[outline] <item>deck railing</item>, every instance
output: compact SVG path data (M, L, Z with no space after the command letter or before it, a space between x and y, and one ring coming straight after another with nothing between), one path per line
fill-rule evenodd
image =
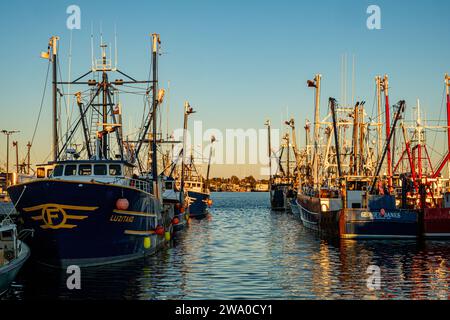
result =
M147 193L152 193L152 187L151 183L139 179L135 179L123 177L119 178L117 178L115 182L119 184L121 184L128 187L134 188Z

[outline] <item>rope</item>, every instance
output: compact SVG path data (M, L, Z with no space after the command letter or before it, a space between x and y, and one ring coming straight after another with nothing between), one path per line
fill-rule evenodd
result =
M4 225L9 223L10 224L14 223L12 219L11 218L11 214L15 211L17 206L20 202L21 199L27 187L25 185L24 187L21 194L18 199L17 203L14 205L13 209L11 209L9 213L6 214L6 219L5 217L1 224Z

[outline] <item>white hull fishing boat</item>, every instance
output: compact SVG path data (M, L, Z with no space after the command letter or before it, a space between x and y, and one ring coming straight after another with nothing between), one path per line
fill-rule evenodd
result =
M18 234L16 225L9 218L5 218L0 224L0 295L4 294L9 288L11 284L22 267L30 256L30 251L28 247L25 243L18 239Z

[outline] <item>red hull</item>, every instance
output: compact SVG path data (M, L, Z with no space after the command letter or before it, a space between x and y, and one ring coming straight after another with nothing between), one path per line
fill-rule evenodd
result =
M425 237L450 237L450 208L428 208L424 210L423 233Z

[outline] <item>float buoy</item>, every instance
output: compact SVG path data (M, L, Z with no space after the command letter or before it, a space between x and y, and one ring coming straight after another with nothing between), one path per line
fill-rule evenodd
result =
M175 216L172 220L172 224L174 225L178 225L179 223L179 219L176 217Z
M207 204L210 208L213 204L213 203L212 199L208 199L207 202Z
M380 212L381 217L384 217L385 215L385 210L383 209L381 209Z
M165 239L166 241L170 241L171 239L171 235L169 231L166 231L165 234Z
M149 237L145 237L144 240L144 248L147 249L151 248L151 238Z
M164 227L160 226L156 226L158 227L155 229L155 232L156 234L162 236L160 235L164 235Z
M121 198L116 201L116 208L119 210L127 210L129 207L129 201L125 198Z

